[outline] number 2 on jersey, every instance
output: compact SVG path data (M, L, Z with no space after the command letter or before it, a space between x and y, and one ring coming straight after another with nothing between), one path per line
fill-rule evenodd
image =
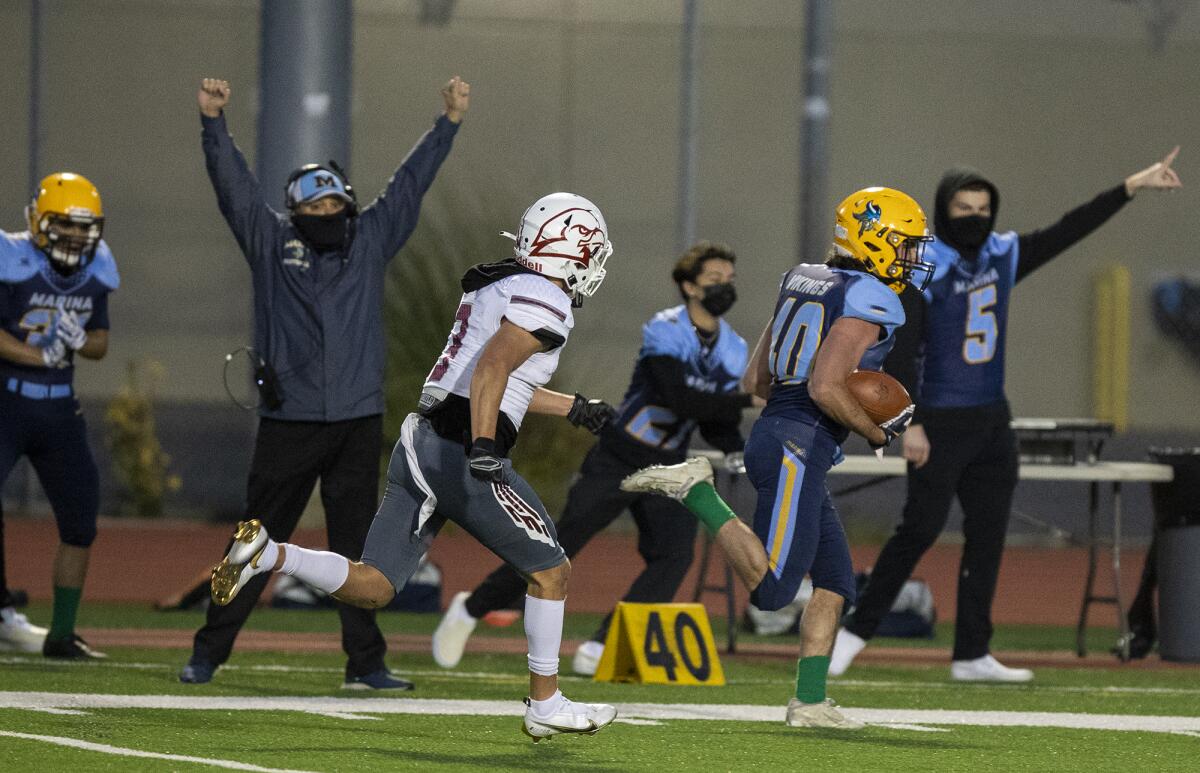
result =
M787 298L781 306L772 327L772 354L770 360L770 372L779 383L796 383L806 379L812 362L821 340L825 308L820 302L808 301L798 306L796 298Z
M990 284L972 291L968 298L969 309L966 324L966 335L963 346L963 359L970 364L981 364L991 361L994 356L998 338L998 327L994 313L989 309L997 303L996 284Z

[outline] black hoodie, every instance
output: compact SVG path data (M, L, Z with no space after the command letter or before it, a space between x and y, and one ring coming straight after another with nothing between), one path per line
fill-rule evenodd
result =
M989 231L993 230L999 206L999 193L995 185L976 170L970 167L960 165L952 168L943 175L936 192L934 214L934 233L941 240L955 246L946 236L946 222L949 218L948 204L956 192L971 185L983 185L989 189L991 197L991 219L989 223Z
M1099 194L1088 202L1066 213L1056 222L1046 227L1018 235L1018 260L1016 278L1018 282L1101 226L1129 200L1123 183ZM925 323L924 319L925 305L917 291L909 286L900 297L907 317L907 323L896 331L894 346L884 365L884 370L897 378L907 389L918 406L914 423L923 423L932 418L920 405L920 379ZM944 236L949 202L956 192L969 185L979 183L991 191L991 226L993 231L999 204L999 192L995 185L976 170L962 165L948 169L937 186L934 213L934 234L949 246L955 246ZM963 255L966 260L974 260L975 254ZM965 416L966 425L975 420Z

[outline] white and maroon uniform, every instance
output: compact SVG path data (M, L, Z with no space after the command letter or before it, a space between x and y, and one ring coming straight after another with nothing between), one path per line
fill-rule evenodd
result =
M464 292L446 345L424 384L420 412L408 415L390 461L386 491L369 532L362 560L383 572L398 590L403 586L445 521L452 520L525 576L561 564L566 559L550 519L535 492L504 459L505 479L501 484L474 479L469 473L466 452L472 442L469 398L472 375L482 353L505 319L542 340L545 349L531 356L511 374L502 399L495 438L498 455L506 457L536 390L552 378L573 323L571 300L553 281L506 262L474 267L463 279Z

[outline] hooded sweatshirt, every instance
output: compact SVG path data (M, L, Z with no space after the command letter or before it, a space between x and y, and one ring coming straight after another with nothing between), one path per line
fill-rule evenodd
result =
M989 317L994 323L987 336L974 336L1001 356L994 365L991 357L976 357L970 362L963 346L930 347L927 336L934 335L932 322L946 315L956 294L943 283L956 281L961 293L987 292L983 274L996 268L977 265L980 249L968 249L952 243L947 227L949 202L957 191L974 184L984 185L991 194L990 234L982 250L996 250L1000 240L1016 240L1011 247L1012 271L999 273L999 282L1015 284L1101 226L1129 200L1122 184L1103 192L1047 227L1020 234L997 234L994 229L1000 194L993 183L971 167L957 166L945 172L936 190L934 213L935 244L930 251L939 256L939 269L923 295L908 287L901 297L909 322L897 332L895 346L884 367L907 387L918 408L914 422L971 427L1007 420L1010 414L1003 393L1003 357L1008 286L999 295L1002 308L986 305L984 296L953 307L954 320L940 320L939 331L984 331ZM974 368L990 367L992 374L948 400L922 394L927 373L963 370L963 382L970 382ZM937 351L932 357L942 360L957 358L962 362L930 362L925 353Z

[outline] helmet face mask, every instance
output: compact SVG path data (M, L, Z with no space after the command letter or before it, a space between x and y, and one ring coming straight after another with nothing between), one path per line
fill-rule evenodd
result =
M864 271L878 278L899 295L909 283L922 290L932 277L933 266L923 260L925 245L933 239L928 233L926 217L915 200L898 190L880 187L872 187L857 191L845 199L836 209L834 244L836 253L858 263Z
M25 210L34 244L46 254L53 268L61 274L70 275L89 264L100 244L104 222L103 211L98 191L92 183L81 176L69 173L56 173L42 180L33 199Z
M517 234L502 233L515 241L514 255L517 262L536 273L563 281L567 293L577 305L596 292L606 275L605 264L612 251L604 218L598 208L588 200L572 193L554 193L539 199L524 212Z

